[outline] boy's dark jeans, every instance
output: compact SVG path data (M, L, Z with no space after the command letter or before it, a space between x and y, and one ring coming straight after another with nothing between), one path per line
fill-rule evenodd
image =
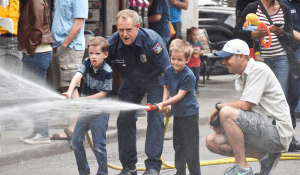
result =
M173 131L173 145L175 152L175 167L177 171L176 174L179 175L186 175L186 163L188 164L188 168L190 173L190 175L200 175L201 173L200 169L199 156L199 115L197 112L197 114L187 117L178 117L174 116Z
M85 139L85 135L87 131L91 130L93 141L95 155L98 163L98 168L97 175L108 175L107 162L106 139L106 133L108 126L109 114L105 114L103 113L98 116L85 118L87 117L79 117L76 123L72 138L72 144L74 151L79 173L81 175L86 175L90 174L90 169L87 161L85 149L83 143Z

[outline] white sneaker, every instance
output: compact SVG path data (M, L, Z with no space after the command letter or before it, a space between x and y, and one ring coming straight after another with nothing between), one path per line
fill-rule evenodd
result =
M36 135L32 135L24 138L22 141L28 144L49 144L50 142L50 137L44 137L40 134L34 134Z

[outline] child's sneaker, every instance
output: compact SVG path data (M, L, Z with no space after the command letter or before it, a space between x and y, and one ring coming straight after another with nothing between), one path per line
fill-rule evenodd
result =
M261 170L259 174L260 175L269 175L274 170L278 163L280 159L281 155L281 153L275 153L273 154L269 154L269 157L261 161L259 161L261 165Z
M234 166L230 168L229 168L226 170L225 171L224 175L253 175L253 171L251 167L249 167L249 170L245 170L245 169L236 164L234 164Z

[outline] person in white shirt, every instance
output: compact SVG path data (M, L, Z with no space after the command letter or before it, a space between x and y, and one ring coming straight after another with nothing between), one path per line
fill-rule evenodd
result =
M235 85L239 100L228 103L217 103L213 109L209 119L209 123L217 117L220 119L220 125L212 128L215 132L209 135L206 140L206 145L209 150L215 153L226 156L235 157L236 161L234 167L228 170L225 174L233 174L243 173L246 175L252 175L253 171L248 165L245 157L250 157L259 159L261 166L260 174L270 174L274 169L278 162L282 152L288 151L289 145L294 134L288 105L281 86L271 69L264 63L255 61L249 57L249 48L246 42L239 39L235 39L227 42L222 50L214 54L221 57L225 65L230 73L237 73L236 78Z

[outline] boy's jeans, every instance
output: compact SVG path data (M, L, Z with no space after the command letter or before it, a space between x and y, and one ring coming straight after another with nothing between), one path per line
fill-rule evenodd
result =
M51 51L47 51L49 52L36 53L32 56L27 55L23 53L23 59L22 57L23 66L23 70L22 75L26 78L36 83L43 85L45 84L46 75L48 67L49 67L53 52ZM33 134L41 133L44 137L49 137L48 126L48 120L42 117L42 118L35 117L34 120Z
M288 81L289 69L289 65L286 54L285 56L281 56L269 58L265 58L264 61L264 63L268 65L271 69L275 75L281 85L286 98L288 97Z
M86 175L90 174L90 169L87 161L86 154L84 147L83 142L85 139L85 135L87 131L91 130L93 141L95 155L98 163L99 169L98 167L97 175L108 175L107 162L106 139L106 133L108 126L109 114L101 114L100 116L94 117L79 117L76 123L72 138L72 144L74 151L77 164L79 173L81 175Z

